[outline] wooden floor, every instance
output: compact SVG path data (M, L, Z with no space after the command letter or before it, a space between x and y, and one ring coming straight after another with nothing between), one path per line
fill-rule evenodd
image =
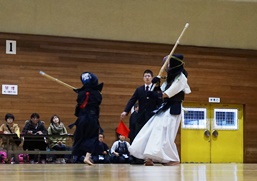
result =
M257 181L257 164L234 164L182 164L175 166L164 166L160 165L150 166L122 164L102 164L91 166L83 164L33 164L4 164L0 165L0 180L5 180L5 179L14 181L38 181L42 180L47 181L87 181L85 180L94 181L243 181L241 180L250 181Z

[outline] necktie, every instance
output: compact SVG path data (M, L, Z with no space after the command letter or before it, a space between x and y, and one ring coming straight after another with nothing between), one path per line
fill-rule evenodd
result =
M146 91L150 90L149 89L149 86L146 86Z

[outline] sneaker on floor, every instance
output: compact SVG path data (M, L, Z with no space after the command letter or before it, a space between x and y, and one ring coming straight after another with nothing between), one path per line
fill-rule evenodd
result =
M15 160L13 156L10 161L11 164L15 164Z
M46 162L43 158L43 160L41 160L41 164L46 164Z
M60 161L61 164L66 164L66 162L64 158L63 157Z
M34 160L30 160L30 164L35 164Z
M61 160L57 158L55 162L57 164L61 164Z

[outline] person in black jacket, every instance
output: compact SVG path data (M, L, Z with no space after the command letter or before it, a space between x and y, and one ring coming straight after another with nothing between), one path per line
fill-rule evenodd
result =
M91 155L94 151L98 143L98 136L100 128L99 122L100 106L102 99L101 91L104 83L98 84L98 80L97 76L92 73L88 72L83 72L80 78L83 85L80 89L73 90L77 93L77 103L75 111L75 116L77 116L76 122L70 125L69 124L69 129L76 125L76 129L74 133L74 137L72 149L72 153L75 162L80 162L80 160L89 165L93 165L91 158Z
M129 113L131 109L135 104L137 101L139 108L136 117L138 117L134 121L133 120L134 124L131 128L131 124L130 127L131 131L130 129L131 134L129 135L131 139L132 137L131 143L132 143L135 137L141 129L154 114L153 111L158 108L158 107L162 102L162 98L156 98L158 97L151 98L147 96L147 92L149 92L152 86L153 72L148 69L144 71L143 76L144 85L137 87L134 93L128 102L124 110L121 114L120 118L121 118L122 121ZM130 163L135 164L142 164L145 162L144 161L133 157L133 161ZM157 87L155 90L158 89Z
M104 137L103 133L99 133L99 140L98 144L95 149L91 156L91 158L94 163L110 163L109 147L108 146L105 142L104 144Z
M145 84L139 87L137 87L134 93L128 102L124 110L121 114L120 118L121 118L122 121L129 113L136 102L138 102L139 108L138 112L138 116L135 127L135 132L134 130L135 136L145 124L152 116L153 115L153 111L158 108L158 106L162 103L162 99L155 98L151 98L147 97L147 92L151 90L152 85L153 73L151 70L148 69L144 71L143 75L143 79Z
M46 150L47 145L43 136L41 137L37 137L33 138L32 136L43 135L47 135L47 130L44 124L44 121L41 121L38 113L32 113L30 119L25 122L25 125L22 131L23 134L25 134L24 139L23 149L26 150L33 150L38 149L43 151L47 151ZM29 154L30 162L31 163L33 164L36 160L36 155L32 154ZM45 163L45 155L40 155L41 162L44 163ZM31 136L26 136L26 135L30 135Z

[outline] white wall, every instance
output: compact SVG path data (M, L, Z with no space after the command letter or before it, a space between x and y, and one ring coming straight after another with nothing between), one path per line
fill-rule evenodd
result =
M187 22L190 24L179 44L189 45L230 48L253 49L257 49L257 3L243 0L239 1L219 0L0 0L0 32L23 33L28 34L51 35L88 38L100 39L117 40L174 44L182 30Z

